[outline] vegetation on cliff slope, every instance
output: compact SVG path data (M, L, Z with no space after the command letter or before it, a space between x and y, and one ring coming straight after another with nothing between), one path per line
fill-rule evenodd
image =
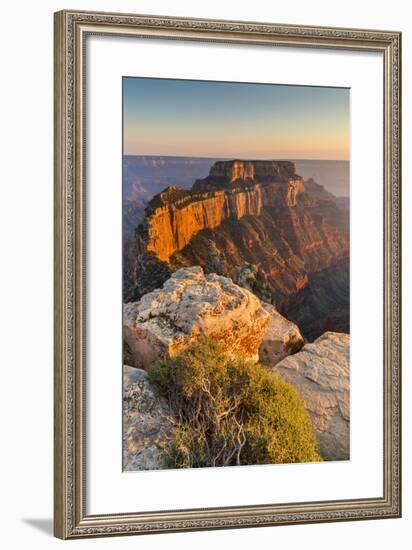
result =
M175 357L157 362L149 371L149 380L167 400L177 420L178 425L165 456L165 466L175 468L305 462L321 460L310 420L302 399L291 385L273 375L260 365L240 358L234 359L228 356L220 345L212 340L203 339Z
M160 260L153 252L147 251L140 256L139 261L135 269L134 281L129 280L125 281L125 287L128 282L128 293L125 297L125 301L137 301L144 295L163 286L164 282L170 278L172 271L167 263Z

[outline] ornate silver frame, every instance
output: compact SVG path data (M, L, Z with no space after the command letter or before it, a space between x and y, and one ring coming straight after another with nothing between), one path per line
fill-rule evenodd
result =
M55 416L54 531L56 536L63 539L84 537L214 529L401 517L401 511L401 319L400 315L401 271L400 233L401 225L401 81L401 32L284 25L262 23L71 11L62 11L55 14L55 339ZM83 49L85 36L95 34L254 44L279 45L382 52L384 60L384 304L384 462L384 493L382 498L182 510L91 516L86 514L85 435L85 261L84 115L84 66Z

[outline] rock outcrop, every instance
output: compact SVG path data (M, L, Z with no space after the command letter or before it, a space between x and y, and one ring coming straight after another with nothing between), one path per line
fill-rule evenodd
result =
M220 256L221 264L226 266L225 274L237 282L238 270L245 264L255 264L263 276L262 285L257 285L252 291L263 300L271 303L287 318L298 324L304 336L311 340L322 334L322 326L339 331L349 326L349 311L347 298L349 291L349 241L339 229L331 225L312 208L298 206L294 208L263 208L260 216L246 216L239 220L227 220L213 230L209 229L197 233L181 251L173 255L169 262L172 269L177 269L186 265L201 265L206 271L211 263L210 252L210 241L214 242L214 254ZM333 211L338 209L332 204L329 218L333 218ZM297 315L293 305L299 302L300 307ZM328 286L324 287L324 273L329 274L326 281ZM339 324L332 323L334 318L339 318ZM310 285L310 292L302 291ZM326 294L327 300L321 298ZM320 317L316 312L322 312Z
M262 183L287 182L295 180L303 183L302 178L296 174L295 166L293 162L287 161L277 161L273 160L269 161L259 160L236 160L229 161L218 161L213 164L207 177L196 181L192 188L193 191L206 191L216 189L225 189L231 186L246 183L257 182Z
M197 180L191 191L186 191L175 186L171 186L150 201L144 222L136 234L142 252L147 251L155 253L160 260L168 261L174 253L182 250L190 241L192 237L202 230L218 228L225 220L238 220L247 215L260 216L263 206L273 207L280 206L296 207L298 194L304 191L304 182L294 171L293 163L288 162L242 161L216 162L209 176L203 180Z
M287 356L300 350L304 344L304 340L301 334L298 326L281 315L274 306L263 303L262 305L264 309L271 317L259 349L259 359L263 365L272 367L278 363Z
M322 456L327 460L347 460L350 456L349 407L350 382L349 377L349 335L335 332L326 332L314 342L304 346L301 351L284 359L271 369L273 373L278 375L295 386L304 399L307 408L311 416Z
M304 400L311 417L322 456L326 460L348 460L350 456L349 415L349 336L344 334L328 332L311 344L306 344L301 351L280 361L276 366L271 368L272 373L279 376L294 385ZM166 400L157 395L148 382L146 371L125 365L123 371L123 467L124 471L162 469L162 455L173 437L176 425L176 421L170 411ZM273 323L277 319L276 312L268 308ZM287 320L281 319L276 334L280 334L281 326ZM286 334L291 328L286 323Z
M123 471L162 469L161 459L162 452L172 435L175 423L169 413L168 406L165 400L155 394L147 380L145 371L125 365L123 371Z
M259 299L249 291L234 284L231 279L213 274L205 275L201 267L192 267L178 270L166 281L161 290L156 290L143 296L139 302L124 304L123 331L125 360L132 366L145 369L160 357L174 355L203 335L224 343L225 349L234 354L257 360L259 355L259 348L270 320L270 314L263 308Z
M152 199L146 209L145 218L135 233L135 238L125 263L124 301L135 301L148 292L160 287L172 271L189 266L201 266L207 273L216 272L237 281L238 270L247 264L255 264L264 279L252 291L261 299L271 303L287 318L298 324L305 338L312 340L320 335L324 328L337 331L349 330L349 311L347 297L349 293L349 211L339 208L332 195L313 181L309 181L307 190L301 177L296 174L294 164L288 161L216 161L207 177L196 181L190 190L170 186ZM324 293L329 297L326 301L322 300ZM293 306L299 302L298 313ZM328 286L324 288L326 272Z

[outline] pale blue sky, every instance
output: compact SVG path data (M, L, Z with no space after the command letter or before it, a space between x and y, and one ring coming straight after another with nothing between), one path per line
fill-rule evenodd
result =
M349 88L336 88L178 80L125 77L123 81L124 154L257 158L278 158L349 159Z

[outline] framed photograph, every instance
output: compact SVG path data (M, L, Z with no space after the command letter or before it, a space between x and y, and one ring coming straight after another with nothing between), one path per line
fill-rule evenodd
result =
M400 368L401 34L394 32L123 14L60 11L55 18L55 535L63 539L108 535L137 534L399 517L401 513Z

